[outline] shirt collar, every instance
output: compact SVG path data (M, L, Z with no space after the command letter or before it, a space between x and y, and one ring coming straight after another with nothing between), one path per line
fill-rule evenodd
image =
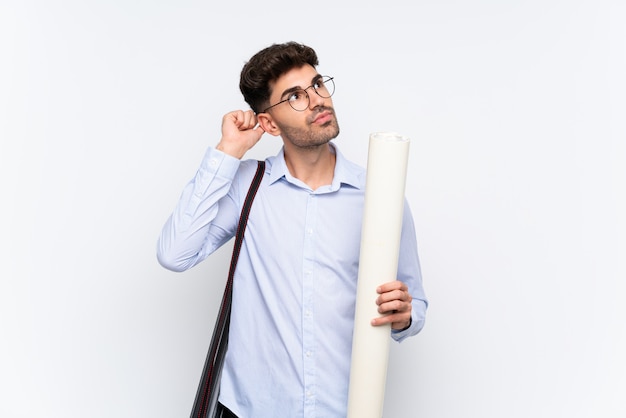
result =
M330 187L330 191L336 191L343 185L345 185L359 189L363 187L359 174L354 165L347 160L339 150L336 144L330 142L331 150L336 154L336 159L334 175L332 183ZM281 147L272 164L270 175L270 185L283 178L289 182L297 185L301 187L301 182L291 176L285 162L284 153L284 147Z

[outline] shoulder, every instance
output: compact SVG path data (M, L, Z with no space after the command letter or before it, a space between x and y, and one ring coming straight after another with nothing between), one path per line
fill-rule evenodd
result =
M332 144L336 157L335 178L341 182L341 183L350 185L359 189L363 189L365 187L366 177L366 169L362 166L348 159L341 153L336 144Z
M263 162L265 165L265 173L268 169L268 164L266 159L261 161L254 159L247 159L241 161L234 180L244 186L249 185L256 173L260 162Z

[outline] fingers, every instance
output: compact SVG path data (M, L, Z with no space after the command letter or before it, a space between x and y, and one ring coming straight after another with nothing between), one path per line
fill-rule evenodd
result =
M372 325L377 326L390 323L393 329L402 329L410 324L412 305L412 297L408 291L408 287L402 281L393 281L382 285L376 290L379 294L376 300L378 307L378 311L382 316L372 320Z
M258 142L264 133L263 127L257 126L257 118L253 111L236 110L228 113L222 118L222 137L216 148L224 152L237 158L242 158L244 154Z
M378 312L381 314L393 314L397 313L410 312L412 307L412 298L408 292L393 291L379 296L376 301L378 308Z
M380 294L391 291L396 290L408 291L408 289L407 285L403 282L399 280L395 280L384 284L380 286L377 288L377 292Z
M252 110L245 111L241 110L237 110L229 113L224 118L230 118L240 131L252 129L257 125L257 120L256 116Z
M393 307L394 303L399 304L408 302L409 306L412 298L408 291L407 285L403 281L396 280L382 285L377 288L378 297L376 300L377 305L379 305L379 310L382 313L394 310L398 310L398 308Z
M227 134L236 135L235 127L237 131L246 131L254 128L257 124L257 117L251 110L245 111L241 110L238 110L227 113L223 118L222 123L222 132L225 137Z
M391 324L391 329L401 330L406 328L410 325L411 321L411 310L406 312L402 312L392 313L376 318L371 321L371 326L381 326L387 324Z

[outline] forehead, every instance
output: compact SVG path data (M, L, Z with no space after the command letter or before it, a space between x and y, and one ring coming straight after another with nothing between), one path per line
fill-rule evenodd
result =
M315 68L307 64L301 67L294 68L282 75L271 84L270 82L271 96L281 96L284 91L294 88L305 88L309 86L314 78L319 75Z

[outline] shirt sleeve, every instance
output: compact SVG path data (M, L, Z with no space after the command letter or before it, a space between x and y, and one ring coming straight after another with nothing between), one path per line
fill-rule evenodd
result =
M423 286L422 277L418 253L417 242L412 215L407 201L405 200L398 267L398 279L406 283L408 287L409 292L413 298L412 303L411 325L406 330L392 330L391 335L394 340L400 342L409 337L418 334L422 329L425 323L425 319L428 303Z
M234 234L238 217L237 202L237 188L232 186L241 162L237 159L213 148L208 148L194 177L185 187L176 206L164 225L157 242L157 259L162 266L173 271L184 271L196 265L230 239Z

